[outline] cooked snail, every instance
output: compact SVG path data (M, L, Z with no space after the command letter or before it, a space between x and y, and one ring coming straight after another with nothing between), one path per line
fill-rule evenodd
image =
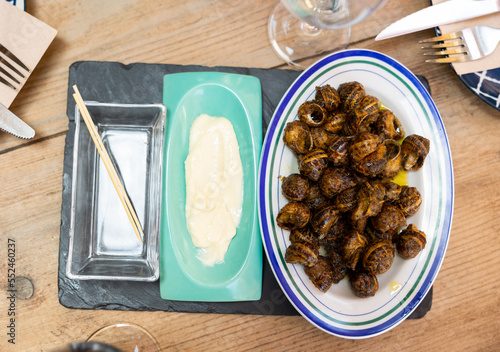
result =
M313 142L309 127L304 123L300 121L295 121L287 123L285 127L284 132L283 141L285 145L295 152L299 154L304 154L312 150L313 146Z
M379 285L377 278L374 274L365 271L358 268L354 273L350 274L350 283L352 288L355 295L362 298L374 296L377 291L378 291Z
M339 250L342 244L343 239L344 235L350 231L349 225L346 218L341 214L340 214L338 219L335 224L332 225L326 236L319 241L320 245L322 245L327 251L332 250Z
M353 270L355 269L358 263L360 257L368 243L368 240L364 234L354 230L347 234L344 239L344 242L341 249L342 257L347 267Z
M336 136L322 128L318 127L312 127L310 131L311 131L312 141L313 139L313 144L315 148L321 149L326 151L331 143L333 142Z
M312 247L305 243L293 243L287 247L285 254L285 262L292 264L301 264L307 266L311 266L315 265L318 261L318 249Z
M334 166L344 166L348 165L349 161L349 156L348 152L349 148L349 139L344 136L334 135L333 139L327 149L328 159Z
M354 170L361 174L369 177L373 177L381 173L385 169L387 165L386 154L386 144L382 143L378 145L376 150L362 159L356 162L353 162L351 166L353 170Z
M316 288L323 292L326 292L330 288L334 281L333 269L332 265L328 259L324 257L320 257L315 265L309 266L304 267L304 271Z
M310 101L306 101L306 102L302 104L299 108L298 113L299 120L305 123L309 126L320 126L324 122L327 117L327 111L320 105Z
M369 272L374 275L382 274L389 270L393 263L395 255L395 248L392 242L384 240L379 240L371 243L367 248L364 253L362 260L362 264L365 270Z
M354 138L350 145L349 150L350 157L353 162L359 162L364 158L377 150L382 143L381 138L377 135L365 132L358 135Z
M356 187L352 187L343 191L336 196L334 202L337 209L341 212L346 212L351 210L355 208L358 201L358 188Z
M310 223L313 231L319 239L323 239L329 232L331 228L338 220L340 216L340 212L337 210L335 206L327 206L318 211L311 219Z
M405 259L409 259L414 258L419 254L421 250L425 248L426 242L426 237L425 233L417 229L415 225L411 224L397 236L395 244L398 254Z
M383 135L387 139L393 139L398 140L404 137L404 131L402 126L400 122L391 110L384 109L379 112L379 115L376 124L376 129L378 133Z
M400 172L402 165L402 159L401 148L399 143L393 139L387 139L383 142L386 148L386 166L381 172L381 176L388 178L392 178L396 176Z
M371 224L376 232L384 233L395 234L398 228L399 227L406 226L406 220L404 215L400 208L394 205L389 203L385 203L382 208L380 212L375 216L371 218Z
M408 217L413 215L417 212L420 207L422 200L420 192L414 187L404 186L401 188L401 192L395 204L400 208L404 215L404 216Z
M312 183L310 187L309 193L303 201L303 203L307 205L310 209L311 211L315 212L320 209L328 205L330 205L330 199L326 197L320 192L319 187L317 183Z
M327 257L330 262L332 266L332 275L333 283L337 283L341 281L347 274L348 273L348 269L344 262L343 261L341 255L337 253L337 252L333 250L329 252Z
M327 84L320 87L316 87L315 101L324 107L328 111L334 111L339 106L340 102L340 97L338 91L334 88Z
M341 101L342 107L343 105L344 110L353 110L361 101L365 95L365 89L358 81L355 81L342 84L338 87L338 91Z
M310 188L310 183L307 177L295 173L290 175L285 178L282 184L282 193L288 200L293 201L302 201L308 196Z
M351 215L352 220L356 221L363 218L370 217L374 216L378 214L382 208L384 201L386 190L382 183L378 182L364 182L360 187L358 194L358 202Z
M327 118L321 127L322 128L329 132L334 133L338 133L343 130L345 122L346 122L348 117L346 113L341 111L335 111L327 117Z
M370 132L372 128L372 124L376 122L378 118L378 113L380 109L381 105L379 100L374 97L366 94L356 108L352 111L351 118L351 123L348 127L348 134Z
M279 211L276 219L278 226L286 230L292 230L301 228L305 227L308 223L311 216L310 209L304 204L297 202L290 202L283 206L283 208Z
M318 183L321 193L327 197L331 198L337 195L345 190L356 186L356 180L352 172L345 168L327 168L324 172Z
M321 176L323 172L328 166L328 156L325 151L320 149L316 149L311 152L305 155L300 159L299 164L299 172L313 181L318 181Z
M403 166L404 170L417 170L421 168L428 153L429 152L430 142L429 140L421 136L413 134L413 135L408 136L404 139L401 147L401 151L403 156Z
M385 180L381 183L385 188L385 196L384 200L390 202L398 199L400 195L402 187L396 183L389 180Z
M312 234L308 227L304 227L306 228L296 229L291 231L289 237L290 242L293 243L302 243L307 244L310 248L315 249L319 249L319 242L317 237Z
M366 226L368 221L368 217L361 217L363 218L353 220L352 217L349 220L349 222L352 228L353 229L359 232L364 233L366 229Z

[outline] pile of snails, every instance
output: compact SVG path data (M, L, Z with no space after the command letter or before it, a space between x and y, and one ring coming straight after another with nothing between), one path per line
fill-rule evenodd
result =
M299 173L294 173L282 179L281 192L290 201L281 208L276 218L278 226L289 231L290 244L286 250L285 259L286 263L303 265L306 274L315 286L324 292L347 276L355 295L359 297L373 296L378 289L377 275L387 272L393 263L396 253L406 259L415 258L426 245L426 235L413 224L407 225L407 219L418 211L422 201L421 193L414 187L396 184L393 179L400 171L420 170L429 151L430 143L428 139L415 134L406 136L400 122L391 110L385 108L376 97L366 94L365 89L358 81L341 84L337 89L327 85L317 87L314 99L305 102L298 108L298 119L288 123L284 128L283 142L297 155Z

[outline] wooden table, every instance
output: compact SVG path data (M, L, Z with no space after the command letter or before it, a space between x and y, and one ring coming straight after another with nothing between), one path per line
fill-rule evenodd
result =
M267 20L277 0L235 1L231 0L149 1L128 0L114 1L86 0L30 0L27 12L59 30L57 37L10 108L37 131L34 140L22 140L0 132L0 264L2 297L0 301L0 351L51 351L87 337L100 326L117 321L132 321L144 326L156 336L163 350L272 350L431 351L491 351L500 349L500 240L500 179L496 173L500 171L500 112L483 103L464 86L449 66L425 64L417 42L433 35L433 29L380 42L374 42L375 35L390 23L429 4L428 0L390 0L379 13L352 29L352 47L373 49L394 57L416 74L424 75L429 81L433 98L445 123L453 155L455 183L455 208L453 226L446 256L435 284L432 308L423 319L406 321L383 335L366 340L347 340L328 335L298 316L254 316L152 312L92 311L67 309L59 304L57 277L61 211L63 154L67 129L66 104L69 65L78 60L103 60L107 61L238 66L266 68L287 68L274 53L267 39ZM7 331L9 302L5 290L7 286L7 242L8 238L16 240L16 274L30 279L34 286L33 297L16 301L16 345L8 343Z

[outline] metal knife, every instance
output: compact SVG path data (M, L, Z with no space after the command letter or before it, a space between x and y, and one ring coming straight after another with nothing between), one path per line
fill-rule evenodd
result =
M4 105L0 103L0 129L13 135L20 138L26 139L30 139L34 137L35 131L28 125L18 117L7 109Z
M375 40L382 40L442 25L456 22L493 13L500 11L500 0L450 0L428 7L409 15L395 22L379 33Z

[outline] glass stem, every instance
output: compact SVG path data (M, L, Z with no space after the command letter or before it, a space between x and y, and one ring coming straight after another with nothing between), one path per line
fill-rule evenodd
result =
M322 29L315 26L309 24L303 21L300 22L300 27L303 34L311 37L319 35L321 33Z

